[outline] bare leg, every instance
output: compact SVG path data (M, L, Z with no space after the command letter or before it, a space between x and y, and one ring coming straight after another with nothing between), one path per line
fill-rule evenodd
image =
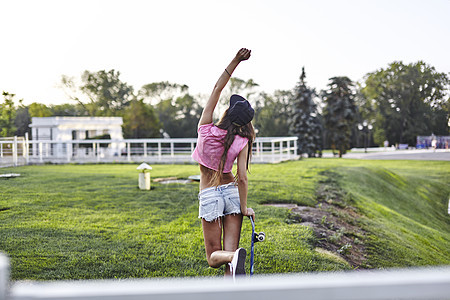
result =
M236 215L228 215L224 217L223 242L223 249L234 254L234 253L239 247L240 236L243 218L244 217L240 214ZM230 275L230 269L227 263L225 271L225 275Z
M221 235L222 237L222 228L218 221L208 222L202 219L202 223L203 231L206 253L207 260L209 265L214 268L217 268L229 262L231 262L234 254L234 252L227 251L223 251L222 248Z

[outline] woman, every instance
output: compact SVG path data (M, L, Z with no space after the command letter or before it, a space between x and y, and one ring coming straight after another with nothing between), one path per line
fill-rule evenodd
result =
M248 188L247 173L251 150L255 135L251 121L254 115L254 111L248 101L238 95L233 95L230 99L230 106L226 111L217 125L213 125L213 113L219 100L221 92L226 85L234 71L241 61L249 59L252 51L242 48L221 74L203 111L198 126L198 141L192 156L200 165L199 217L202 218L202 224L208 264L215 269L226 264L225 276L232 275L234 279L236 275L245 274L245 263L246 251L242 248L238 249L243 216L256 217L253 209L247 207L247 194ZM237 157L237 173L235 177L231 171ZM222 231L223 233L223 247L222 244Z

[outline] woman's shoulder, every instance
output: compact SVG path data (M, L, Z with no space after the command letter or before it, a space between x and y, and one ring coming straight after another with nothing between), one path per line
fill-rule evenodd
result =
M237 139L243 142L247 143L249 140L249 138L238 135L236 135L236 139Z
M214 126L214 124L212 121L211 123L207 123L199 125L198 124L198 129L202 128L206 128Z
M204 134L212 134L216 136L221 136L226 135L227 131L218 127L213 123L207 123L209 124L204 124L199 126L198 131L199 133Z
M212 123L201 125L200 125L198 129L198 137L204 139L212 138L213 140L217 140L217 139L221 140L226 136L227 132L227 131L216 126Z
M214 125L214 123L206 123L208 124L203 124L198 126L198 133L202 133L209 132Z
M233 141L232 147L236 149L238 153L239 152L247 145L247 144L249 140L247 137L243 137L239 135L236 135L235 138L234 143Z

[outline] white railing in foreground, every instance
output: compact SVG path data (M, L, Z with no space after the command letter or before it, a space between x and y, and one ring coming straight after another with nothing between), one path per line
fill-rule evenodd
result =
M36 141L14 137L7 141L0 141L0 165L10 165L14 166L32 163L69 163L74 162L78 163L95 162L129 162L144 161L152 163L182 163L193 162L191 154L195 147L197 139L193 138L149 139L100 140L78 140L64 141L40 140ZM297 151L297 137L267 137L263 138L257 138L254 144L253 162L276 162L298 158Z
M0 300L2 300L6 299L6 296L8 292L9 278L9 263L8 258L4 255L0 253Z
M165 279L112 280L94 281L67 281L35 282L31 281L12 283L9 290L3 272L8 269L3 258L0 262L0 276L0 300L23 300L42 299L87 300L114 299L118 300L161 299L170 300L174 299L193 300L212 299L216 300L243 299L247 300L276 299L284 300L295 299L321 300L344 299L359 299L363 300L374 299L380 300L389 299L450 299L450 267L381 271L360 271L329 273L281 275L269 276L258 276L242 278L235 283L221 278L187 278Z

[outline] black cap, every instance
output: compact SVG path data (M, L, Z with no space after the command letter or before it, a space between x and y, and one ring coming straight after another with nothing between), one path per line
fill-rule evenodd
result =
M246 99L241 96L235 94L230 97L230 106L228 112L228 116L233 124L240 126L246 125L251 122L254 116L254 110Z

